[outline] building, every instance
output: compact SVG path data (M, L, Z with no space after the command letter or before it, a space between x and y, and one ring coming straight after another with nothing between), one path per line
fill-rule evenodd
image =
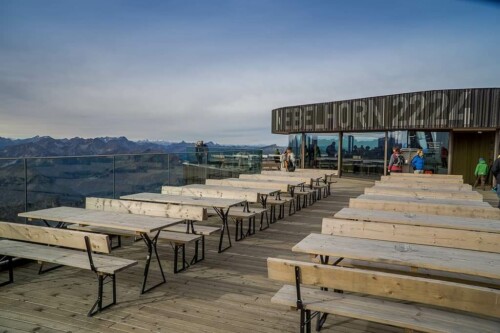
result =
M300 159L302 167L311 167L338 168L340 173L367 176L377 176L386 173L388 161L393 146L399 146L409 161L418 148L423 148L426 156L426 171L436 173L462 174L466 182L473 183L473 170L480 156L491 162L500 152L500 88L475 88L425 91L285 107L272 110L272 133L289 135L289 144ZM316 144L320 149L320 157L309 154L310 146ZM406 165L406 171L410 172L410 167ZM337 151L332 154L333 146Z

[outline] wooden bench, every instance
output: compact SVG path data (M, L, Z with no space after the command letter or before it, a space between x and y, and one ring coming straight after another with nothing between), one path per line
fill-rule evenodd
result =
M500 210L484 202L475 201L455 200L423 199L413 199L389 196L362 195L356 198L351 198L349 204L349 208L355 208L390 211L410 213L422 213L438 215L450 215L458 217L472 217L492 219L500 219Z
M268 215L269 209L267 208L263 208L251 206L248 206L248 211L252 213L259 214L260 214L260 226L259 230L261 231L266 229L269 228L269 213ZM236 211L240 212L241 211L242 212L246 209L243 207L233 207L232 209L231 207L230 215L232 214L231 213ZM264 218L265 217L266 224L264 227Z
M151 202L103 198L87 197L85 207L86 209L97 210L120 213L134 214L165 217L177 218L196 221L202 221L207 219L207 212L206 208L198 207Z
M385 187L375 186L370 188L365 188L365 194L374 195L380 195L395 196L424 199L427 198L441 199L460 200L466 200L483 201L483 196L475 191L454 191L443 189L445 190L412 189L396 187Z
M315 201L316 203L317 195L317 191L314 189L306 189L305 187L305 189L297 191L293 194L296 196L297 200L297 210L299 210L302 208L306 208L308 205L312 205Z
M14 282L12 258L15 257L33 260L40 262L55 264L61 266L67 266L90 270L96 274L98 282L98 293L97 298L87 315L91 316L117 303L116 302L116 273L127 268L137 264L137 261L125 259L94 253L95 252L109 254L111 250L109 237L105 235L68 230L4 222L0 222L0 238L5 238L0 240L0 254L6 257L8 262L9 280L0 284L0 286ZM108 277L112 282L112 301L103 307L103 286Z
M189 234L181 232L169 231L162 230L159 235L158 239L174 244L174 273L178 273L183 271L191 265L201 261L204 259L205 250L204 243L204 235ZM90 233L96 233L105 234L111 236L117 236L119 240L118 246L121 246L121 237L131 237L135 239L137 235L135 232L110 228L87 226L82 226L75 224L66 226L68 229L82 231ZM190 262L186 262L186 252L185 245L192 242L195 242L195 252ZM201 257L199 253L199 241L202 240L201 251ZM179 255L181 255L181 268L179 268Z
M232 207L230 211L228 216L234 220L236 225L235 236L235 241L239 241L251 235L255 234L255 221L257 213L253 212L248 212L244 211L244 206L240 209L237 207ZM243 224L245 219L249 220L248 221L248 226L246 234L243 231Z
M271 212L270 210L271 216L271 224L276 222L279 218L280 219L284 218L285 210L285 206L288 202L289 206L289 215L292 215L292 206L293 208L294 213L296 209L295 199L293 198L281 196L281 198L280 199L276 198L268 198L267 203L271 208ZM276 208L277 206L279 210L278 213L278 217L276 217Z
M488 332L499 332L500 302L500 290L426 278L368 270L325 265L273 258L268 258L268 274L270 279L286 283L274 296L270 302L295 308L300 311L300 332L310 332L313 318L318 317L316 328L319 331L330 314L360 319L398 327L426 332L458 332L465 333ZM302 285L359 293L364 295L335 292L308 287ZM400 301L415 302L409 304Z

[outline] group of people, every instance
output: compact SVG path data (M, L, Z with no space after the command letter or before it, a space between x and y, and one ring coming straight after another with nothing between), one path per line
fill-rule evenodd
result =
M401 152L399 147L393 147L393 153L390 158L388 169L389 173L393 172L396 173L400 173L403 171L403 167L405 163L405 159ZM425 162L424 153L422 149L418 149L416 154L411 161L411 165L415 174L423 174L424 170Z
M287 147L287 148L280 157L281 166L281 170L285 170L289 172L291 172L295 171L296 165L296 159L291 147Z

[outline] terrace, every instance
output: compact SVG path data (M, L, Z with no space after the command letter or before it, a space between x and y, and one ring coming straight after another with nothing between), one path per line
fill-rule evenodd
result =
M47 274L37 275L38 265L33 262L25 263L15 268L15 283L3 286L0 295L0 326L7 332L181 332L297 332L299 312L271 303L271 299L284 283L269 280L266 259L270 257L306 261L310 261L310 256L292 252L291 248L311 233L320 233L322 220L349 205L349 200L364 193L364 188L373 186L373 181L356 179L340 178L332 188L332 194L310 206L280 220L269 228L235 244L225 252L218 253L218 236L207 236L205 260L178 274L173 274L173 254L169 244L159 242L158 247L165 268L167 283L141 296L140 287L144 265L144 243L128 241L122 247L113 251L113 255L138 261L138 265L117 274L118 303L110 309L89 318L85 315L95 300L95 277L91 272L69 267L64 267ZM334 316L329 318L323 328L323 332L405 332L401 329L357 319ZM496 194L481 191L486 202L496 205ZM203 224L215 227L220 226L220 220L215 215ZM153 281L159 276L156 266L152 266L151 277ZM230 224L232 232L235 224ZM3 277L7 272L0 272Z

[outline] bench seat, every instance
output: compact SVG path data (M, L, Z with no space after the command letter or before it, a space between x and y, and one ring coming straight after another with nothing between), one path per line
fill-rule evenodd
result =
M221 228L220 227L216 227L204 226L196 224L195 229L196 234L199 235L207 236L220 232ZM163 229L164 231L168 231L181 233L185 233L186 231L186 226L181 224L179 224Z
M393 326L412 329L425 332L442 333L457 332L466 333L489 332L500 332L500 321L480 317L463 313L444 311L421 305L407 304L370 297L365 297L352 294L338 293L311 288L301 287L301 294L304 308L308 310L365 320ZM297 302L296 286L284 285L273 297L270 302L296 308Z
M193 264L204 260L205 250L205 245L204 236L200 234L190 234L183 232L166 231L162 230L158 236L158 240L162 240L174 243L174 274L183 271ZM89 226L81 226L74 224L68 226L68 229L99 233L123 237L134 237L138 236L136 233L123 230L108 228ZM186 262L186 250L185 245L191 242L195 242L195 252L190 262ZM201 248L201 258L199 254L199 243L200 239L202 243ZM178 264L180 254L182 256L181 265L181 269ZM118 243L118 247L121 246L121 241L119 237ZM151 238L156 235L150 235ZM184 227L182 231L186 231Z
M69 266L77 268L91 270L88 254L83 251L54 247L50 247L46 245L36 244L12 240L4 239L0 241L0 254L11 257L16 257L50 263L60 265ZM95 267L98 273L114 275L115 273L137 264L137 261L114 257L108 255L94 254L92 256Z

